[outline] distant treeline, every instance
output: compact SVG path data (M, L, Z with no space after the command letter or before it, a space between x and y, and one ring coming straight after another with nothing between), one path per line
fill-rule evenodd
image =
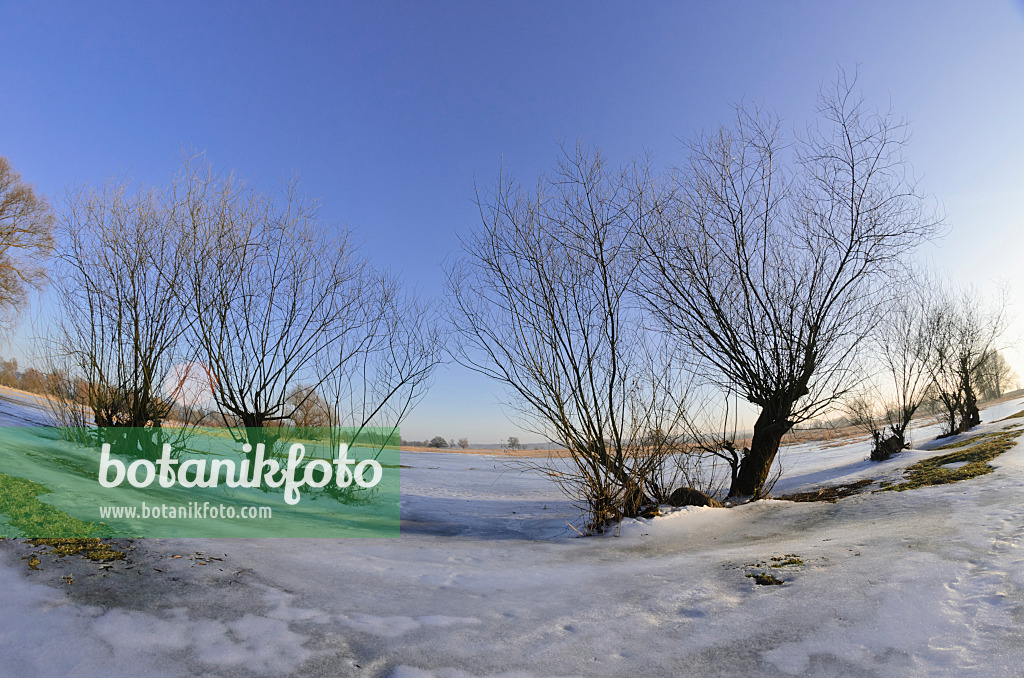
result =
M54 375L46 373L34 368L28 368L19 372L18 360L14 358L8 359L0 359L0 385L42 395L47 394L47 387L54 377Z

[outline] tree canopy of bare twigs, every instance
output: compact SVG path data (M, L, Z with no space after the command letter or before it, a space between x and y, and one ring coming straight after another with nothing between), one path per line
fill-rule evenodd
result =
M398 281L390 276L381 276L376 281L376 288L363 292L369 321L357 341L349 337L347 346L357 346L357 350L347 349L345 343L339 343L317 361L319 373L328 375L321 389L332 406L332 426L344 426L360 429L370 427L394 430L405 419L429 388L434 370L442 360L448 334L440 319L436 306L403 289Z
M324 421L331 426L397 426L422 395L440 358L443 338L431 308L403 290L394 278L376 269L358 249L350 232L320 220L317 203L304 199L293 181L278 196L260 192L194 167L189 169L190 192L195 194L191 228L196 241L196 253L189 268L192 322L191 340L215 377L214 399L222 422L252 434L262 429L259 442L272 442L277 436L272 429L292 424L310 413L312 402L327 403Z
M874 114L854 91L855 83L841 72L834 84L821 90L817 123L793 141L786 141L778 119L758 108L738 107L734 125L696 136L689 145L690 163L677 171L674 198L654 228L645 231L643 295L666 331L682 339L708 367L707 375L725 389L737 391L759 410L750 446L729 494L739 498L759 495L783 436L793 425L826 409L858 380L854 357L868 333L881 282L897 272L904 256L921 242L939 232L939 219L930 214L907 173L903 152L908 136L905 123L890 113Z
M631 239L637 229L645 228L652 192L646 167L636 165L614 172L597 152L579 146L565 151L557 169L530 190L502 171L493 190L478 197L481 226L463 241L462 256L447 270L453 326L461 330L462 340L455 352L456 361L507 386L510 404L526 428L570 450L570 466L549 472L589 515L593 527L624 515L635 515L650 498L661 498L655 470L672 438L650 433L675 430L677 411L671 393L675 376L662 350L645 331L633 292L637 269Z
M942 405L946 416L945 428L948 435L968 430L981 422L978 404L978 383L981 371L992 352L998 349L997 343L1005 331L1008 322L1005 295L989 305L982 302L977 292L967 288L956 289L937 285L935 289L935 309L930 318L928 331L933 337L928 365L935 395Z
M188 158L167 190L130 190L126 184L111 184L99 190L85 188L69 195L59 223L56 286L61 312L48 348L51 371L62 376L54 391L63 423L91 423L104 427L158 427L172 415L186 423L225 424L241 437L272 444L286 428L330 427L333 436L341 426L396 428L422 396L442 355L444 336L435 310L361 256L350 233L319 220L316 203L301 198L293 182L278 196L249 189L233 179L218 177L201 158ZM186 378L200 381L188 387L212 397L212 409L201 403L206 397L176 398L163 384Z
M997 344L1006 324L1006 299L1004 294L992 305L985 304L975 290L952 286L931 275L918 273L888 285L890 294L878 308L872 334L873 362L879 372L846 404L854 423L874 436L875 444L871 459L881 460L907 446L909 425L918 408L928 399L936 400L943 409L946 435L966 430L981 422L977 399L999 397L1013 372L999 351Z
M903 286L894 280L890 288L895 293L880 306L874 320L877 355L884 379L889 382L889 398L883 399L886 421L898 450L908 446L908 430L915 413L927 397L931 382L928 366L929 357L934 351L934 343L937 338L929 329L929 316L936 310L926 288L910 277Z
M992 348L982 359L977 372L977 384L980 396L986 400L992 400L1000 397L1015 384L1019 378L1005 358L1001 351Z
M868 370L874 369L878 372L865 381L864 388L846 405L854 423L870 434L874 441L871 459L882 461L909 445L909 428L914 415L932 391L932 379L929 362L935 352L935 343L940 338L932 330L932 317L938 310L931 280L919 274L908 273L904 279L892 278L873 317L869 345L871 349L866 359Z
M29 289L39 287L45 279L44 261L52 249L54 218L47 202L35 193L31 185L25 183L6 157L0 156L0 328L8 329L25 303Z
M165 192L132 189L125 183L109 184L99 189L83 188L68 194L58 222L54 284L61 314L49 341L49 360L66 382L58 386L57 399L71 409L84 404L98 427L160 427L174 404L161 390L164 378L175 363L185 359L189 351L184 339L191 322L187 273L192 240L183 229L188 206L175 194L176 186Z

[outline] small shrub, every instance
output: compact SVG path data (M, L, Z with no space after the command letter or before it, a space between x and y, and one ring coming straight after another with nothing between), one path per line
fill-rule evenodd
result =
M885 461L889 459L895 454L901 451L905 446L903 439L895 434L884 438L882 434L877 431L873 433L874 443L870 455L870 460L877 462Z

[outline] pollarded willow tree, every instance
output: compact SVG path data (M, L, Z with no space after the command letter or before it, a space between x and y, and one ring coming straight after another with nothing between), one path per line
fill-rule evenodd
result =
M395 430L429 386L431 374L440 360L443 340L434 311L361 253L350 231L320 219L318 203L304 198L293 181L277 195L251 189L234 180L217 178L206 166L186 166L191 206L188 229L196 243L187 271L191 322L188 340L212 374L213 398L220 422L231 427L237 437L271 446L290 426L308 422L315 412L320 423L336 427L383 427Z
M909 445L908 432L914 415L927 397L931 383L928 362L938 338L930 329L930 321L935 312L935 306L927 284L909 277L905 286L892 285L893 294L882 303L876 316L876 330L873 334L876 357L888 386L889 397L885 400L885 422L891 433L887 449L903 450ZM882 436L877 436L876 448L887 443Z
M193 254L193 238L180 230L189 206L177 193L178 182L163 192L114 182L99 189L84 187L68 194L59 218L53 280L60 314L48 340L48 363L65 378L53 381L55 413L61 424L83 423L81 405L97 427L160 427L172 412L173 400L161 391L166 375L176 363L186 362L191 352L184 338L191 324L187 271Z
M914 416L933 389L931 362L942 333L936 333L934 323L940 310L933 281L921 274L911 274L903 281L893 281L876 309L869 341L868 363L875 373L866 381L865 388L846 404L846 408L852 416L852 422L873 437L873 446L870 457L874 461L883 461L909 446L909 429Z
M361 254L350 233L320 220L316 203L302 199L293 183L280 195L265 194L216 175L201 157L186 159L171 185L158 189L132 189L124 184L110 184L101 190L83 189L70 194L59 222L55 286L61 313L47 347L49 364L64 377L53 382L60 422L115 427L159 428L164 422L226 424L236 435L271 444L289 428L329 426L334 437L339 426L396 428L422 396L441 357L443 338L435 311ZM202 395L212 395L213 408L207 406Z
M968 430L981 422L978 400L980 373L1004 332L1008 321L1005 296L1001 297L993 304L987 305L979 301L980 297L977 291L966 288L958 289L936 284L933 291L935 302L928 329L933 338L928 363L934 394L946 411L945 433L951 435Z
M463 339L455 351L456 361L505 385L523 426L569 450L570 464L551 473L591 518L591 528L621 517L636 515L647 501L664 499L665 487L658 472L672 439L656 432L676 430L679 409L672 398L680 394L665 351L647 334L633 290L637 272L632 235L646 226L653 195L646 166L633 166L616 172L595 152L580 146L566 152L553 175L541 179L532 191L502 172L493 191L478 197L481 225L463 241L462 255L448 270L452 325L460 330Z
M751 441L729 492L733 498L759 496L783 437L794 425L823 411L850 389L858 377L855 357L874 321L879 285L900 274L902 259L922 241L939 233L940 220L930 213L908 174L903 154L907 139L906 123L890 114L872 113L854 90L855 82L840 72L836 82L819 94L818 122L793 141L785 140L778 119L757 109L738 108L734 126L698 136L689 144L690 162L677 173L675 199L655 228L643 233L645 266L641 292L666 331L683 339L708 367L708 377L727 390L739 393L758 410Z

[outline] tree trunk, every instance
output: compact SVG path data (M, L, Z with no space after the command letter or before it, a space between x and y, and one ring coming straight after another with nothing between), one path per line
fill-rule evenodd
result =
M775 415L767 409L762 410L755 424L749 452L742 459L739 472L731 486L729 493L729 498L748 497L755 498L759 497L770 471L771 466L777 454L782 438L792 427L792 423L788 421L788 417Z
M264 446L264 458L269 459L281 450L276 449L277 443L282 433L274 427L268 427L265 415L258 413L243 413L238 416L244 428L243 436L244 442L250 444L250 449L245 455L250 465L250 473L255 473L255 466L257 454L257 446L261 444ZM263 481L263 476L260 476L259 484L260 490L267 491L271 489ZM277 473L283 476L283 460L277 459L282 465L282 470Z
M961 431L967 431L981 423L980 412L977 403L977 399L972 389L968 390L965 399L961 424Z
M959 406L949 399L942 397L941 400L945 408L947 417L947 432L943 435L954 435L958 432L957 421L957 415L959 410Z
M639 513L642 506L649 502L641 487L618 459L618 455L614 456L608 452L606 447L593 441L586 448L588 454L592 454L597 457L598 463L605 469L610 472L615 481L620 485L622 491L621 500L618 506L608 507L615 512L619 512L626 517L635 517Z
M976 426L981 423L979 409L977 405L977 396L973 387L973 370L970 365L966 361L962 361L961 368L961 387L963 395L961 407L961 421L959 431L964 432Z

